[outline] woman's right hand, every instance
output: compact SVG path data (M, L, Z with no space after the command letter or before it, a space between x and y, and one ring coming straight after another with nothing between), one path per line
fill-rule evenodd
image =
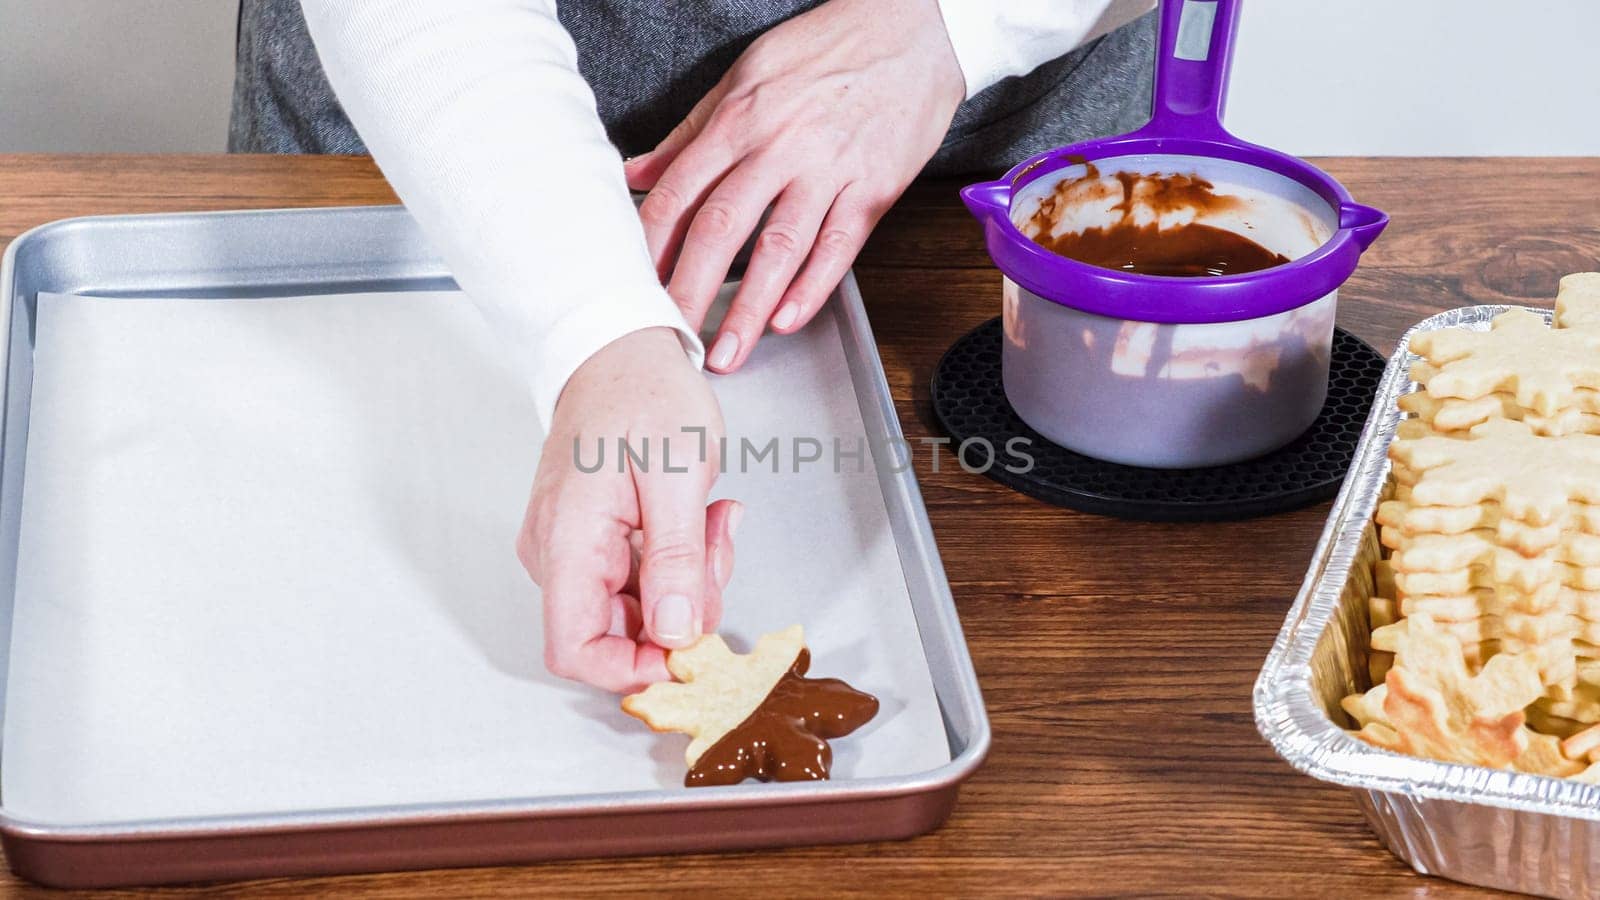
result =
M517 546L519 558L542 590L546 665L555 674L624 694L670 677L665 667L665 650L692 644L701 634L715 630L721 615L721 593L733 571L733 534L744 508L734 500L705 503L718 473L719 445L724 432L719 405L704 376L688 360L674 331L649 327L617 339L590 358L570 378L557 402Z

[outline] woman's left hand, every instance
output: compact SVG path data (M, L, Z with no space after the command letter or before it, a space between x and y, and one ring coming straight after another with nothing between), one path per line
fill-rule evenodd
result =
M965 93L965 82L935 0L833 0L775 27L752 43L718 84L659 146L625 165L630 188L649 191L639 210L649 249L669 291L693 328L700 327L735 257L771 205L736 297L706 357L709 369L728 373L740 367L768 325L781 334L799 330L820 308L850 266L873 226L936 151Z

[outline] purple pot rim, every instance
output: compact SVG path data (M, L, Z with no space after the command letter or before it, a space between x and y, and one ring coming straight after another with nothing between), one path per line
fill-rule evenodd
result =
M1177 136L1150 134L1154 121L1145 129L1131 134L1079 143L1046 151L1021 162L999 180L971 185L962 190L962 198L983 223L988 251L996 265L1008 278L1040 297L1071 308L1113 318L1160 323L1193 324L1243 321L1277 314L1303 306L1338 289L1355 269L1361 254L1387 225L1388 217L1380 211L1354 202L1349 192L1330 175L1296 157L1236 139L1218 127L1213 136ZM1299 182L1329 204L1338 213L1339 227L1318 249L1289 263L1250 273L1204 278L1147 275L1108 269L1057 255L1024 236L1010 220L1010 201L1014 192L1040 178L1082 162L1137 155L1175 155L1218 159L1256 167Z

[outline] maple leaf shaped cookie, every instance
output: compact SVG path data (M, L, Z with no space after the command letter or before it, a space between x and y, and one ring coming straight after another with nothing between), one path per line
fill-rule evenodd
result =
M1509 611L1502 614L1487 614L1465 621L1435 623L1439 628L1464 646L1492 641L1500 642L1502 647L1512 643L1519 647L1535 647L1556 642L1579 640L1592 643L1600 636L1600 623L1593 623L1575 616L1558 613L1526 613Z
M1600 436L1577 434L1556 437L1535 435L1524 425L1510 420L1494 419L1472 428L1469 440L1432 435L1399 439L1390 444L1390 458L1407 473L1409 503L1420 506L1469 506L1487 501L1498 502L1504 513L1533 525L1546 525L1567 515L1569 502L1600 503Z
M1588 388L1579 388L1573 392L1572 405L1546 417L1524 409L1512 393L1494 392L1475 399L1438 398L1423 390L1399 396L1397 403L1398 407L1440 432L1463 431L1495 417L1524 421L1536 434L1557 436L1572 433L1600 434L1600 391Z
M1491 615L1501 615L1512 612L1534 615L1571 615L1590 622L1600 622L1600 592L1575 590L1557 582L1541 586L1535 591L1521 591L1506 585L1483 588L1472 588L1461 594L1404 595L1394 604L1399 617L1424 613L1439 622L1460 622Z
M1580 681L1565 691L1551 692L1560 696L1547 696L1536 703L1543 714L1569 720L1575 723L1595 724L1600 721L1600 688ZM1582 759L1600 748L1600 742L1586 746L1574 745L1564 748L1565 752L1574 759ZM1596 732L1591 739L1600 741L1600 732Z
M1457 534L1415 534L1391 535L1386 545L1394 547L1390 565L1398 572L1448 572L1480 565L1494 565L1501 571L1511 571L1525 567L1530 570L1543 569L1556 562L1578 567L1600 567L1600 536L1578 532L1558 534L1556 540L1546 547L1534 549L1506 546L1498 532L1487 529L1477 529Z
M1553 529L1556 536L1575 530L1590 534L1600 534L1600 507L1572 502L1557 521L1546 525L1534 526L1506 515L1498 503L1484 503L1465 506L1420 506L1405 500L1392 499L1381 502L1375 516L1379 525L1412 534L1432 533L1453 534L1481 528L1494 529L1507 546L1521 546L1517 539L1524 538L1532 542L1552 536L1544 529Z
M1545 692L1536 663L1524 654L1501 654L1489 659L1477 676L1469 674L1460 646L1425 616L1414 616L1388 628L1394 638L1395 660L1383 683L1365 694L1345 698L1342 705L1361 726L1356 736L1378 747L1429 758L1501 768L1509 768L1531 747L1523 709Z
M1371 637L1371 649L1397 656L1416 628L1425 627L1430 634L1448 639L1456 648L1455 654L1469 674L1481 673L1487 662L1498 656L1516 657L1532 667L1546 692L1553 687L1574 684L1578 680L1579 646L1570 636L1556 635L1541 641L1530 641L1507 635L1479 640L1465 639L1457 634L1458 630L1477 627L1469 623L1440 622L1425 614L1407 617L1395 623L1374 630Z
M1419 540L1461 535L1475 534L1492 538L1500 546L1514 549L1525 556L1534 556L1571 541L1600 541L1600 536L1570 529L1560 522L1539 526L1528 525L1511 518L1502 518L1492 527L1484 527L1455 531L1417 531L1380 523L1380 539L1383 546L1397 551L1407 547Z
M1398 591L1411 596L1430 595L1462 595L1481 589L1510 590L1526 594L1536 594L1564 586L1580 592L1600 592L1600 569L1576 567L1563 563L1531 566L1511 565L1501 567L1505 563L1515 563L1508 557L1500 555L1490 565L1446 572L1394 572L1394 578Z
M668 653L666 666L677 682L660 682L622 700L622 709L658 731L677 731L691 736L686 752L688 786L734 784L748 777L784 781L827 779L832 757L827 740L848 735L875 716L879 701L839 680L806 678L810 657L799 625L761 637L749 654L734 654L719 635L707 635L690 647Z
M1555 307L1555 323L1558 328L1579 329L1600 329L1600 272L1586 272L1566 275L1560 279Z
M1410 349L1423 357L1434 369L1424 388L1433 398L1477 399L1500 390L1514 394L1517 404L1542 416L1553 416L1575 403L1578 388L1600 388L1600 331L1585 329L1550 329L1540 316L1525 310L1513 310L1496 317L1487 333L1455 328L1419 334L1411 339Z

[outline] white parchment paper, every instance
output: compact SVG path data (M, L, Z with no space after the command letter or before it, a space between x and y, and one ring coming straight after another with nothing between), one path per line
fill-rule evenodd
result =
M682 787L684 736L655 734L619 711L615 697L553 678L542 668L539 598L512 553L541 438L527 394L469 301L455 292L235 300L160 300L41 296L0 791L11 815L43 823L68 824ZM798 337L765 339L743 373L714 380L733 438L780 439L780 472L767 461L740 473L736 452L716 491L748 504L722 631L742 650L760 634L797 621L804 624L816 674L842 677L882 698L881 715L859 734L835 742L836 778L919 773L949 761L947 742L872 465L830 464L834 436L850 450L863 427L832 317L824 315ZM793 471L795 437L826 444L825 459Z

